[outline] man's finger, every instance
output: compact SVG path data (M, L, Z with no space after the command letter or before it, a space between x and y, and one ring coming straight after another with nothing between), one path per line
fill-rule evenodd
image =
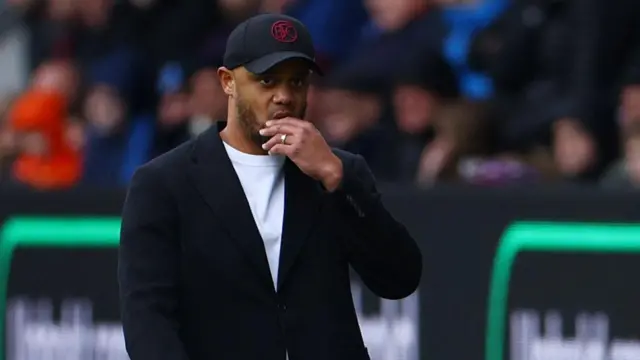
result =
M289 156L291 151L292 147L293 146L289 145L280 144L279 143L274 145L270 148L269 153L271 155L280 155Z
M284 134L277 134L273 136L272 136L269 140L262 145L263 149L268 151L273 147L278 144L285 145L290 145L292 144L293 136L289 135L287 135L285 144L282 144L282 135Z
M277 134L286 134L290 136L295 134L299 132L299 128L288 124L277 124L275 125L269 126L260 130L260 134L263 136L273 136Z
M267 151L270 151L272 147L281 142L281 140L280 136L273 136L266 142L262 145L262 148Z
M280 119L270 120L266 122L266 126L269 127L277 125L288 125L296 127L303 127L307 125L308 123L307 121L289 117L286 118Z

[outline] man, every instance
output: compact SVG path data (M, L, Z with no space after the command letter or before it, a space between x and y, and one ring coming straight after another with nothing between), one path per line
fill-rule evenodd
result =
M128 352L132 360L328 360L368 360L351 298L349 264L358 272L366 285L379 296L390 299L404 298L416 290L422 273L421 252L408 232L384 209L367 166L361 157L330 148L312 124L303 121L310 70L318 71L311 39L303 24L292 18L279 15L259 15L239 25L229 37L223 66L218 72L224 92L229 98L228 120L140 168L135 175L124 206L119 265L123 323Z

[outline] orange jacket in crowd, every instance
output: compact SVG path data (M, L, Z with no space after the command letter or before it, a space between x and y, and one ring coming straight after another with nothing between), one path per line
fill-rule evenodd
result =
M52 91L34 90L29 90L18 98L12 108L9 115L9 126L18 135L29 133L38 133L48 142L46 151L42 154L31 154L23 151L15 161L13 169L13 176L20 182L31 187L42 190L69 188L80 180L82 163L80 154L68 145L65 136L67 117L67 101L64 95Z

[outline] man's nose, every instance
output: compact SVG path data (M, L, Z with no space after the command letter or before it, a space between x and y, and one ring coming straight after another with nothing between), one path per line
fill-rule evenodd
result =
M281 86L277 88L273 98L273 102L277 104L286 105L290 104L292 100L292 91L285 86Z

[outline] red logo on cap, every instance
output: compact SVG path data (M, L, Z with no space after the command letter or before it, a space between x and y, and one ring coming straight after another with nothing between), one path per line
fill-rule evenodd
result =
M284 21L278 21L273 24L271 30L272 35L274 39L280 42L287 43L291 43L296 41L298 37L297 31L295 27L291 22L282 20Z

